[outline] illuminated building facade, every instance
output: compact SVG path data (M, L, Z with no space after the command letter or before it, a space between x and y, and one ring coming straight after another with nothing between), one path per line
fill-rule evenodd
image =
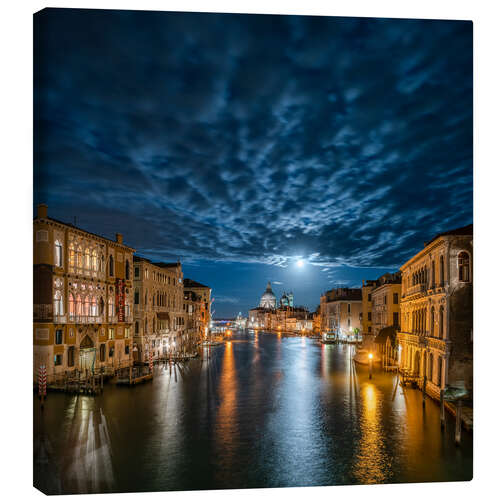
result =
M361 329L363 337L365 338L370 335L374 335L372 322L373 318L372 303L372 293L373 289L377 286L377 280L363 280L362 291L362 325Z
M427 392L435 397L439 397L439 390L448 385L472 389L472 365L473 343L472 339L473 319L472 245L473 227L471 225L439 234L426 244L423 249L402 266L401 328L398 334L398 340L400 347L400 366L417 375L422 383L425 374L427 382Z
M208 334L209 329L211 325L212 314L211 307L212 302L211 293L211 288L205 285L188 278L184 278L184 292L193 292L200 297L203 303L203 307L200 308L201 321L203 325L204 334Z
M322 334L344 340L348 340L356 335L356 332L361 332L362 292L360 288L338 288L327 291L322 295L320 303L320 310L322 317L321 321L322 327Z
M41 363L47 366L48 383L70 370L113 372L116 368L129 366L132 361L132 281L133 249L123 243L123 236L117 233L115 241L94 234L73 225L48 217L47 205L39 205L33 226L34 286L34 324L33 328L34 362L34 377Z
M395 273L386 273L377 280L376 285L371 291L372 315L373 333L376 337L382 328L393 326L397 330L399 329L400 321L401 278L401 272Z
M135 361L148 362L151 351L154 359L181 351L186 334L186 321L184 311L184 292L182 267L180 263L154 263L145 258L134 256L134 338L133 356Z

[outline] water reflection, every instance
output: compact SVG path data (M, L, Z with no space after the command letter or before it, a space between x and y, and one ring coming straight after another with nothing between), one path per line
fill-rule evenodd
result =
M380 408L381 403L377 388L372 382L365 382L361 387L360 391L361 401L360 409L361 413L360 424L361 435L353 469L353 475L359 482L368 484L375 483L382 483L386 481L389 468L389 460L384 445L384 439Z
M107 385L103 395L95 398L50 393L43 414L35 401L35 483L49 493L110 492L290 486L469 479L472 474L472 438L464 433L462 446L456 447L453 440L453 421L448 415L445 433L440 430L438 405L429 400L423 410L420 391L398 387L394 375L376 371L369 381L367 369L352 363L352 346L324 345L305 338L282 337L262 332L257 334L236 334L232 340L212 350L210 358L194 361L181 368L156 367L154 382L130 388Z

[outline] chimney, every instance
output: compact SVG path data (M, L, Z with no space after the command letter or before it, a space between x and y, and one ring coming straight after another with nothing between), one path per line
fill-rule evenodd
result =
M120 233L116 233L116 242L120 244L123 244L123 235Z
M43 219L47 218L47 216L48 206L45 204L39 204L37 207L37 218Z

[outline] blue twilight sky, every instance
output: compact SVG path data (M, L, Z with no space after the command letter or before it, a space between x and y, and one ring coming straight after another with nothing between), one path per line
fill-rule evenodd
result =
M182 259L184 275L213 287L215 317L231 316L256 305L269 279L276 293L293 290L296 303L315 308L322 292L337 285L354 286L396 269L437 232L472 223L472 22L252 15L206 14L64 9L46 9L34 16L35 203L48 202L50 215L109 237L120 231L141 256L167 261Z

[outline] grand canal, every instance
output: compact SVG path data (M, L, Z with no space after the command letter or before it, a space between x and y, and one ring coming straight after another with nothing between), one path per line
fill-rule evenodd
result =
M35 485L48 493L72 493L207 489L464 480L472 478L472 436L464 431L461 447L453 442L454 420L448 416L444 433L440 430L438 406L430 400L423 409L421 392L396 386L394 375L376 371L370 381L367 371L353 366L351 359L354 350L348 345L322 345L307 338L281 338L273 334L241 332L226 343L213 349L211 359L192 361L183 367L170 370L168 366L156 366L154 382L130 388L107 385L102 396L92 397L50 393L44 411L40 411L37 398L34 402L35 451L34 462Z

